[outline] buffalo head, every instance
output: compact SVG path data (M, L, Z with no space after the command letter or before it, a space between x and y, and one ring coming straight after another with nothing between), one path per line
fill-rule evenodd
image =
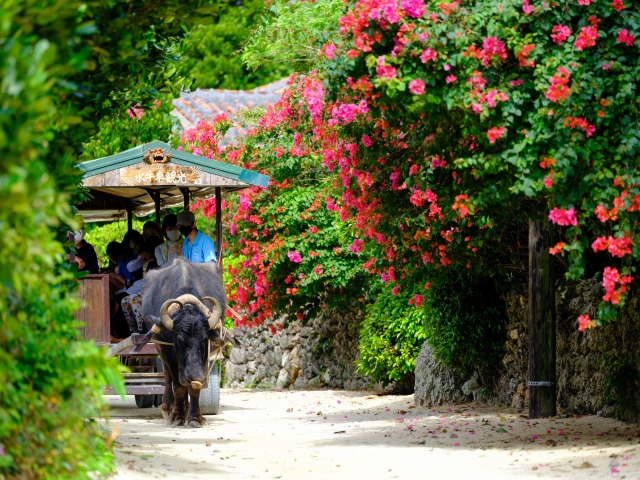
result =
M160 318L150 316L158 330L163 328L173 332L173 340L177 355L178 361L179 383L185 386L190 384L196 388L200 388L206 377L208 370L208 348L210 340L217 347L229 342L236 346L241 346L232 333L226 330L223 325L223 313L219 301L211 297L203 297L202 301L193 295L185 294L173 299L166 300L163 304L160 311ZM211 312L202 302L207 301L213 305Z

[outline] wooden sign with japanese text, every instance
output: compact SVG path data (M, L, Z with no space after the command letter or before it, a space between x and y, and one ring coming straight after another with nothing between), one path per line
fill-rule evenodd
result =
M168 163L164 164L138 164L119 169L120 186L131 186L174 185L178 186L183 185L202 185L202 171L197 167L188 167L177 165L173 163Z

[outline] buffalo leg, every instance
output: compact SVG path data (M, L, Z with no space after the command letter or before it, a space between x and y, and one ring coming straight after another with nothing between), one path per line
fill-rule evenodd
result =
M195 389L189 386L188 391L190 399L189 414L188 421L189 419L189 426L196 428L200 428L206 425L206 420L201 414L199 404L200 389Z
M168 419L171 415L174 403L174 396L172 382L172 377L170 369L164 363L165 388L161 408L162 414L165 419Z
M170 416L170 420L173 426L182 426L186 423L188 404L188 388L178 383L173 385L174 405L172 412Z

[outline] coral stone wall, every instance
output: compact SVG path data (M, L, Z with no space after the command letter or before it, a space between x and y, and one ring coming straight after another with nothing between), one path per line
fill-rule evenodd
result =
M582 314L594 315L604 292L598 279L558 286L556 297L557 327L557 399L559 413L596 413L640 422L640 323L640 295L631 295L617 321L602 328L583 332L577 330L577 317ZM507 296L507 320L505 326L506 352L499 370L492 375L481 371L466 375L444 366L433 358L430 348L425 344L417 361L415 400L417 404L430 405L474 399L483 399L490 402L518 408L526 407L528 400L528 371L529 341L527 324L528 300L524 295L513 292Z
M234 387L301 388L329 387L333 388L356 389L366 388L370 386L369 380L356 372L354 363L358 355L358 330L364 314L357 310L348 312L334 311L324 313L318 317L310 320L304 325L295 321L273 335L268 326L285 323L284 317L252 328L236 329L236 333L243 344L244 348L233 348L225 365L225 386Z

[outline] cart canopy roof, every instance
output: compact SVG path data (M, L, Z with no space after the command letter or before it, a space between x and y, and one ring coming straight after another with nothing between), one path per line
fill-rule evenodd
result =
M153 141L114 155L85 162L77 165L83 172L82 185L89 189L92 198L76 206L86 222L125 219L127 210L138 216L150 215L156 208L156 201L159 200L160 208L176 207L182 205L186 199L204 199L214 197L216 188L225 193L256 186L267 188L270 177L236 166L216 161L172 148L165 142Z

